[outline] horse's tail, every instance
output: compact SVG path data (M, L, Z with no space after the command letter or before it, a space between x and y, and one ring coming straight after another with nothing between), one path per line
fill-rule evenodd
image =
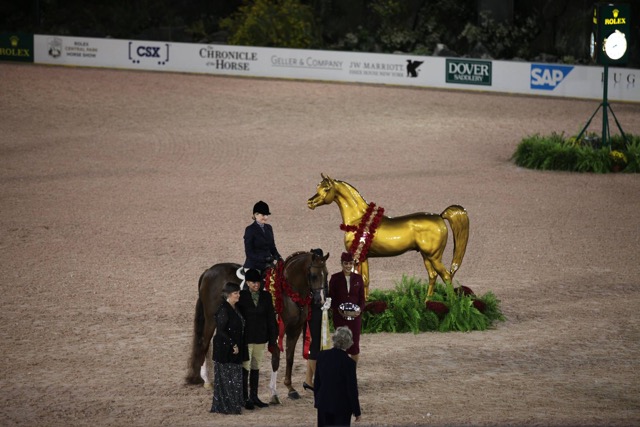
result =
M466 211L462 206L456 205L451 205L441 213L441 217L449 221L453 234L454 252L450 271L451 279L453 279L455 272L459 269L466 251L469 235L469 219Z
M185 379L188 384L199 384L204 381L200 375L200 368L203 362L202 358L203 354L203 336L205 321L204 306L200 297L199 296L196 303L193 327L193 332L191 354L188 369L188 373ZM198 283L198 294L204 276L206 271L200 276Z

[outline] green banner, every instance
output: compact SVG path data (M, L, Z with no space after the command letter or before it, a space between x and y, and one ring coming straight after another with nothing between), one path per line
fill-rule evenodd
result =
M491 61L484 61L460 59L446 59L446 82L451 83L492 86L492 65Z
M10 33L4 32L0 34L0 60L9 61L32 62L34 61L34 39L33 34L21 33Z

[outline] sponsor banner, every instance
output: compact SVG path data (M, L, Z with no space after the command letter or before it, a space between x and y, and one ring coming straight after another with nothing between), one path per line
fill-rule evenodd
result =
M446 83L452 83L473 85L492 86L492 65L491 61L484 61L460 59L446 59Z
M26 62L34 62L34 37L32 34L3 32L5 33L0 33L0 60Z
M118 68L117 65L115 52L122 41L106 39L90 38L82 38L58 36L36 35L34 38L35 62L39 63L59 65L68 65L98 67L111 67Z
M533 90L539 90L552 91L556 89L571 72L575 68L571 66L552 64L531 64L530 83L530 88Z
M401 54L383 54L336 51L326 51L204 44L198 44L35 35L33 41L33 58L36 63L209 74L220 75L328 81L410 86L533 95L601 99L603 91L602 66L589 66L531 63L515 61L491 61L460 58L424 57ZM608 93L609 100L640 102L640 70L610 67Z

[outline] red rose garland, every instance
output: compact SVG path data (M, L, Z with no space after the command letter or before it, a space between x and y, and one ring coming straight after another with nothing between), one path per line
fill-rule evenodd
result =
M384 208L378 207L372 201L368 206L362 218L357 226L351 225L341 224L340 229L346 232L355 232L354 238L348 251L353 255L355 262L361 262L366 258L377 228L382 220L384 213Z
M281 315L283 309L282 292L290 298L295 303L300 307L309 306L311 302L311 296L302 297L301 295L294 291L284 278L284 262L278 261L275 267L268 270L266 276L265 281L272 296L274 307L277 314ZM311 311L310 309L308 312L308 317L310 317Z

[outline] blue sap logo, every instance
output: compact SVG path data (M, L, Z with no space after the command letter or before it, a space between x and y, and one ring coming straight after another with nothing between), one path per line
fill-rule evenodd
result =
M530 83L530 89L547 90L554 90L574 68L573 66L536 64L531 64Z

